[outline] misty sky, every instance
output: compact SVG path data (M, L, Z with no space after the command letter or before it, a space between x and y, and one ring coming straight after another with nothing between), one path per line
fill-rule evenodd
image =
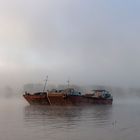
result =
M140 0L69 0L0 0L0 78L1 85L15 85L19 86L26 83L36 83L43 82L46 75L49 75L49 83L64 84L69 78L72 84L108 85L127 86L140 86L140 7Z

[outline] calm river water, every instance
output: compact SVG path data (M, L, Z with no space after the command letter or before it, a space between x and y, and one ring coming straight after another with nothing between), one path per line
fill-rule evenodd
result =
M100 105L85 107L57 107L35 106L29 106L24 99L1 99L0 102L0 140L133 140L140 140L140 100L135 101L117 101L112 105Z

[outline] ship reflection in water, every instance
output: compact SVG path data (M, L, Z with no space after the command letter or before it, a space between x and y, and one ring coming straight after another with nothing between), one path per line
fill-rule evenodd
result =
M25 100L12 99L0 100L0 140L92 140L90 139L97 140L139 140L140 136L139 131L140 133L140 103L139 99L132 101L127 100L117 101L112 104L114 105L103 105L81 106L36 106L38 105L32 106L26 106L26 102L21 102Z
M96 106L88 106L84 107L72 106L65 107L59 106L61 107L55 106L26 106L25 109L25 118L24 116L26 126L28 127L36 130L36 133L42 133L42 135L48 139L56 139L61 140L70 138L70 137L75 140L80 139L89 139L93 138L94 133L95 134L94 139L99 134L101 133L97 131L106 127L112 128L112 110L113 106L109 105L103 106L104 105L100 105Z
M68 139L77 140L92 140L90 139L99 140L116 140L120 139L127 140L132 140L132 139L136 140L140 139L139 130L140 132L140 117L139 119L140 114L139 103L137 104L128 103L118 104L116 103L112 105L106 105L82 106L71 106L65 107L59 106L61 107L55 106L26 106L24 109L24 121L26 129L28 129L29 133L33 134L33 139L31 140L39 140L37 139L46 140L64 140Z

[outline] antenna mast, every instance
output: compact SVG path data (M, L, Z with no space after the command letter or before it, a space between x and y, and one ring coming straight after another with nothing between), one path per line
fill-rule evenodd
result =
M46 76L45 85L44 86L43 93L45 90L48 79L48 76Z
M70 83L69 79L67 82L68 84L68 89L70 85Z

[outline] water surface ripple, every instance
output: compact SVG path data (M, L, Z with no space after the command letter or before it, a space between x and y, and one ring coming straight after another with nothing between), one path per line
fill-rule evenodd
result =
M43 106L31 106L27 104L21 100L17 99L9 99L7 100L2 100L0 103L0 135L0 140L47 140L86 140L92 140L90 139L99 140L136 140L140 139L140 103L132 102L134 103L128 102L117 102L112 105L98 105L81 107L79 106L72 107L49 106L51 107Z

